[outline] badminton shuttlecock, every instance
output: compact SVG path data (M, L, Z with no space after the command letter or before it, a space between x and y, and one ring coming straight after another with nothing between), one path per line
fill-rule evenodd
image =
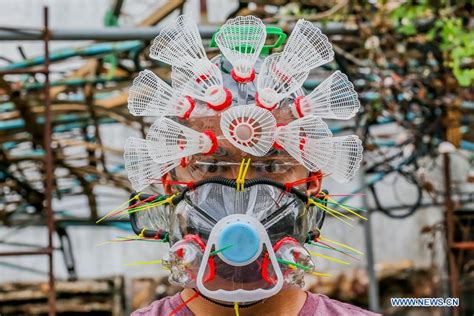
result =
M264 61L258 74L257 85L257 92L255 100L257 105L269 110L273 110L281 100L285 98L302 86L308 75L308 71L300 71L291 65L284 62L281 58L281 54L276 53L268 56Z
M230 108L221 114L220 125L222 133L227 140L236 147L243 151L251 154L255 156L263 156L270 150L274 142L276 126L276 120L270 111L253 105L243 105Z
M361 140L355 135L350 135L348 136L342 136L317 140L312 140L308 141L308 151L318 151L322 153L317 160L320 169L327 173L338 182L343 183L351 180L359 168L362 157L363 148ZM311 149L314 145L315 149L311 150Z
M173 88L183 95L186 95L201 101L206 102L207 106L212 109L218 111L222 110L230 106L232 102L232 96L231 91L223 87L222 74L218 66L212 63L208 60L200 59L194 59L189 68L173 67L171 76Z
M315 115L322 118L333 119L348 119L354 116L360 108L360 103L357 94L354 89L353 84L348 80L347 76L339 71L336 71L308 95L296 98L294 105L294 116L301 117L308 115Z
M151 184L157 182L165 174L179 165L180 160L172 161L162 164L155 162L150 156L148 150L147 141L143 139L133 137L129 137L126 142L124 150L124 154L125 168L133 188L137 192L142 190Z
M337 137L331 137L332 134L326 124L320 119L314 116L308 116L292 122L285 126L278 127L276 134L276 143L284 149L295 159L311 171L316 171L321 170L328 173L339 182L348 182L359 168L363 149L362 144L358 137L354 135Z
M164 62L173 66L181 66L188 65L188 62L193 59L208 59L202 43L198 28L195 22L188 17L182 15L177 18L175 22L164 27L159 34L154 40L150 50L150 57L157 60Z
M320 118L313 116L306 116L306 117L295 120L286 125L282 125L278 127L275 136L275 143L273 147L286 150L290 155L303 164L308 165L313 172L315 168L311 165L311 161L306 162L302 153L303 150L308 139L318 139L331 137L332 133L325 122L323 122Z
M215 38L216 43L227 60L232 64L233 68L231 74L235 81L241 83L245 83L253 81L255 77L255 71L253 68L257 60L264 45L266 37L266 28L260 19L253 16L241 16L228 20L220 29Z
M296 24L281 54L281 62L289 65L294 68L294 72L300 72L307 71L332 61L334 57L334 53L331 45L327 37L322 33L320 29L315 26L311 22L300 19Z
M210 131L199 132L187 127L167 118L160 118L154 122L150 128L146 137L148 147L148 151L152 159L159 163L166 163L197 154L210 154L214 153L218 145L216 136Z
M189 117L195 106L195 102L191 97L185 96L174 90L165 82L152 72L148 70L144 70L134 79L133 84L129 91L128 102L129 112L136 116L176 116L185 119Z

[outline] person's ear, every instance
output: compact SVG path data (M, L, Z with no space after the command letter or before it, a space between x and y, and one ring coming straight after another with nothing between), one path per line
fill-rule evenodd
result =
M172 191L171 184L166 180L170 178L170 174L169 173L165 173L167 174L163 175L161 179L164 191L165 194L170 195L172 194Z
M306 192L308 196L315 196L320 192L321 188L322 181L323 175L321 171L316 171L318 172L310 172L309 176L312 180L308 183L307 191Z

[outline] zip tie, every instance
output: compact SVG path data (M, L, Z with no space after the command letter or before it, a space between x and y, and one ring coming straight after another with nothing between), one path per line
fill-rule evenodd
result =
M364 253L360 251L345 244L332 240L326 238L322 236L319 237L319 238L324 241L338 245L342 247L353 251L361 255L365 254Z
M235 245L230 244L232 245L228 245L221 248L210 253L209 255L210 257L215 255L228 249L234 246Z
M137 194L127 201L121 204L117 207L98 220L96 221L96 225L97 224L113 215L118 209L120 209L126 205L129 205L130 202L133 201L139 197L140 193L137 193Z
M234 302L234 306L235 316L239 316L239 306L238 302Z
M329 260L335 262L347 265L351 265L350 264L349 262L338 259L325 255L310 251L309 252L312 256L321 257L321 258Z
M251 160L249 157L247 161L244 158L241 163L239 170L238 175L236 179L236 190L238 191L242 191L244 190L245 182L245 177L247 172L250 165Z
M350 220L354 220L353 219L344 214L341 213L337 211L331 209L320 203L315 202L315 201L310 198L309 200L308 198L308 205L314 205L318 207L332 216L340 220L350 226L353 227L353 225L337 215L335 214L340 214L340 215L350 219Z
M189 299L185 301L176 308L173 310L171 312L168 316L172 316L175 315L183 308L189 303L193 300L199 296L199 292L196 291Z
M365 217L350 209L341 204L340 204L336 201L328 196L323 192L322 191L323 196L327 197L328 200L334 203L343 209L354 215L355 215L362 219L367 221L368 219Z
M138 236L140 238L145 238L144 233L146 229L144 228L143 228Z
M150 261L134 262L125 264L125 266L143 265L145 265L161 264L163 260L152 260L154 261Z

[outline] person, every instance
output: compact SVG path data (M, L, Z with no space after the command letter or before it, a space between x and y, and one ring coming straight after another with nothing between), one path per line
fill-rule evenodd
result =
M265 25L256 17L239 17L226 23L216 34L216 41L224 56L218 56L210 63L205 57L197 26L181 15L174 24L162 30L151 48L153 57L175 66L172 77L180 90L173 91L157 78L150 80L135 80L129 98L129 107L135 115L142 113L160 116L150 128L146 140L133 139L126 143L125 166L134 189L140 191L159 182L163 186L161 195L138 193L131 199L131 224L140 239L158 239L169 242L170 248L162 260L163 267L170 271L169 281L184 288L181 292L157 301L132 313L133 316L158 315L376 315L363 309L303 290L305 274L325 275L316 271L315 261L305 246L319 243L330 196L322 187L323 178L329 175L340 182L350 181L359 167L362 156L362 144L356 135L334 137L322 118L351 118L360 106L355 91L345 75L335 72L315 94L321 104L313 105L302 99L302 91L297 92L311 68L331 61L334 54L327 38L312 24L303 20L298 22L282 54L257 59L265 42ZM246 59L251 54L253 63L231 60L235 57ZM331 92L333 83L337 83L338 93ZM249 72L234 66L251 67ZM255 85L255 73L260 77ZM180 49L185 45L190 49Z
M288 287L280 290L277 294L250 304L239 306L239 315L298 315L302 316L317 315L377 315L377 314L352 305L331 299L324 295L307 292L300 287ZM247 158L246 154L222 140L219 145L219 151L212 156L196 155L188 161L186 167L178 167L171 173L174 183L183 183L217 177L233 178L237 176L241 159ZM209 298L199 292L194 288L186 288L180 292L172 296L157 300L147 307L137 310L131 314L136 316L175 315L235 315L234 305ZM273 150L263 158L254 158L254 162L250 167L247 175L249 179L263 177L278 180L284 183L290 183L309 176L308 171L300 164L291 162L290 157L281 151ZM206 118L205 120L197 119L188 121L188 125L197 130L210 130L218 134L218 123L217 118ZM318 177L314 177L311 181L300 186L308 195L317 194L320 190L322 180ZM173 192L170 183L164 187L168 194ZM285 118L280 115L279 120L284 122ZM292 225L288 223L286 227Z

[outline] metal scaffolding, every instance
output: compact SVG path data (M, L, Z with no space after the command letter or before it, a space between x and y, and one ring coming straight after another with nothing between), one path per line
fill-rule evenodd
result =
M53 258L54 249L53 242L53 236L55 228L54 214L52 208L53 180L54 174L54 164L51 145L52 135L52 119L51 110L50 89L49 74L50 70L49 47L50 36L49 23L49 12L47 7L44 7L43 14L43 29L38 37L44 42L44 67L34 70L15 70L0 72L0 75L17 74L43 74L45 78L43 87L45 116L43 145L45 150L44 160L45 166L45 195L44 206L48 235L48 245L44 248L38 248L34 250L24 251L20 251L0 252L0 256L23 256L46 255L48 258L48 295L49 315L52 316L56 315L56 297L54 273Z

